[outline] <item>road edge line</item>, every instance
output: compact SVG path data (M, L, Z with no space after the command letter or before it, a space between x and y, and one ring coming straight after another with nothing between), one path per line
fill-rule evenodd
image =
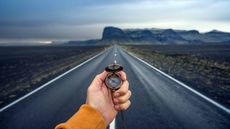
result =
M185 88L197 95L209 102L216 106L217 107L221 109L229 114L230 114L230 109L227 108L220 104L214 100L213 100L210 98L209 98L201 93L192 88L180 81L167 74L166 73L151 65L145 61L139 58L132 53L130 52L125 51L127 52L127 53L137 59L150 67L163 75L170 79L174 81Z
M69 73L83 65L95 58L102 54L103 53L107 50L109 49L107 49L94 56L81 63L69 70L65 72L51 80L42 85L35 89L23 96L19 98L5 106L0 109L0 113L14 105L19 102L23 100L33 94L47 86L53 82L59 79Z

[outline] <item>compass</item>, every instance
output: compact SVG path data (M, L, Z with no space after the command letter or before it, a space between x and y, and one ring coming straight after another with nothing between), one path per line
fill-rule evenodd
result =
M120 74L118 72L123 70L123 67L121 65L117 64L112 64L108 65L105 69L108 73L109 72L106 78L105 77L105 82L106 86L112 90L116 90L120 88L122 84L122 80Z

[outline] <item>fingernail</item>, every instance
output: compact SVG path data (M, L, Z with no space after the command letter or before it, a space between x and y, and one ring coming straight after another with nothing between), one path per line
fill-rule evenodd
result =
M118 99L114 99L114 103L118 103Z
M115 105L115 109L119 110L119 105Z
M119 97L120 95L120 93L116 92L114 95L114 97Z

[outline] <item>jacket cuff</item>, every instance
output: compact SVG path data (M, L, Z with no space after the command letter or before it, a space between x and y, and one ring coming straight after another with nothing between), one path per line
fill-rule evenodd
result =
M104 129L106 128L105 121L101 113L94 108L86 104L85 104L81 106L78 112L73 115L66 123L58 125L57 127L61 127L63 128L67 127L69 129Z

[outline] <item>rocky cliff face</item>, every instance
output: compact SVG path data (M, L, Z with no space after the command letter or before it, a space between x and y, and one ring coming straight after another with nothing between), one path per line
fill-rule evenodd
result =
M170 44L170 43L174 44L178 43L187 43L187 41L181 37L178 33L171 29L168 29L164 30L160 33L158 33L156 34L151 31L146 29L128 30L123 30L118 28L112 27L105 27L103 34L102 40L115 40L120 42L133 43L154 43L158 44L162 43L166 44L164 43Z
M107 40L117 41L121 43L141 43L170 44L179 44L208 43L218 43L222 42L226 43L230 42L230 33L216 31L212 31L207 33L200 33L196 30L191 30L187 31L183 30L163 29L125 29L123 30L119 28L113 27L105 27L104 31L103 32L102 41L109 41Z
M103 38L101 39L106 40L121 40L126 39L126 35L121 29L113 27L105 27L103 33Z
M109 27L105 27L101 39L82 41L69 41L68 44L83 45L90 45L111 44L118 44L116 43L125 44L176 44L197 44L212 43L216 43L220 44L221 43L230 44L230 33L215 30L205 33L200 33L199 31L195 30L183 30L163 29L158 29L154 28L150 29L122 29L110 26Z

